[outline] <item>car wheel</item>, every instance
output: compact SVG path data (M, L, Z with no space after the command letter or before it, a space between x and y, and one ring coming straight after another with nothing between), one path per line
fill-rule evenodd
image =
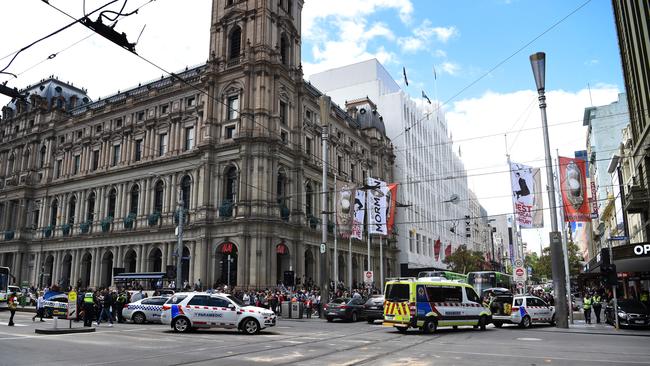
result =
M453 329L456 330L458 329L458 326L453 326Z
M555 326L556 322L555 317L555 315L553 315L550 322L548 323L552 326Z
M133 322L137 324L141 324L145 323L146 319L146 317L143 312L138 312L134 314L133 314L132 318Z
M522 319L522 320L519 325L522 328L529 328L531 325L531 321L530 317L526 316Z
M407 327L395 327L398 331L399 333L406 334L408 329Z
M493 323L496 328L501 328L503 325L503 323L499 321L494 321Z
M424 334L432 334L436 332L437 328L437 323L435 319L430 319L426 320L423 326L422 330Z
M245 319L241 327L245 334L251 335L256 334L260 332L260 328L259 324L256 319L250 318L246 318L248 319Z
M331 317L327 317L326 320L327 318L327 322L333 322L333 318Z
M478 324L478 328L479 327L481 331L485 331L486 329L487 324L487 320L486 316L482 315L484 316L480 316Z
M370 324L374 324L375 320L376 319L367 319L367 323Z
M44 309L44 317L49 318L51 318L53 315L53 310L48 308Z
M352 312L351 317L351 322L357 322L358 320L358 316L356 312Z
M184 317L179 317L175 319L174 318L172 325L174 331L182 333L185 332L189 332L191 329L191 327L188 319Z

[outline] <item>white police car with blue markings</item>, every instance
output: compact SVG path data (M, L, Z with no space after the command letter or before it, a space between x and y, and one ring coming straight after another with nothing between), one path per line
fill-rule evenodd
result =
M185 332L199 328L216 328L237 329L247 334L255 334L266 327L275 326L277 321L275 313L267 309L246 305L239 299L229 294L217 293L216 294L194 292L190 293L176 293L164 304L161 319L162 323L170 325L175 332Z
M549 305L543 300L537 297L529 295L499 295L492 299L490 306L492 313L492 322L498 328L507 323L519 325L519 327L526 328L530 327L534 323L546 323L554 325L556 320L554 307Z
M161 322L161 314L163 309L163 305L168 299L168 297L163 297L157 296L155 297L146 298L124 305L122 312L123 317L128 320L132 320L135 324L142 324L146 322Z

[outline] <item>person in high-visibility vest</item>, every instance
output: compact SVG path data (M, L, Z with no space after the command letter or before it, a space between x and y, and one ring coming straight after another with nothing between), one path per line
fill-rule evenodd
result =
M585 321L587 324L591 324L591 315L592 299L590 294L589 293L585 293L583 300L583 308Z
M601 301L602 300L600 294L596 292L593 296L592 299L593 310L596 318L596 323L600 323L600 315L602 306Z
M84 318L84 327L91 327L94 316L95 297L93 291L89 290L85 292L83 300Z

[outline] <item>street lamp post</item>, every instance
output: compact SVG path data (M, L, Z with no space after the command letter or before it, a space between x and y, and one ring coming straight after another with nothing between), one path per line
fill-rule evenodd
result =
M177 234L178 236L176 252L177 256L176 261L176 289L182 289L181 285L182 281L182 265L183 243L183 238L184 204L183 199L182 190L179 189L178 202L177 210L178 214L178 227Z
M564 265L563 267L565 253L563 253L561 240L554 240L559 236L556 210L555 191L547 121L546 110L545 83L545 52L538 52L529 56L538 94L539 106L541 113L544 142L548 192L552 230L549 237L550 238L552 269L555 297L557 318L556 316L556 323L558 328L568 328L568 324L567 317L568 313L566 293L566 283Z

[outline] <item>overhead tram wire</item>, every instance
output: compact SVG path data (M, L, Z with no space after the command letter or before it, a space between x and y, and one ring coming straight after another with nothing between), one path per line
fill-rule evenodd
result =
M522 46L510 55L496 64L486 72L473 81L456 93L442 103L438 103L436 111L440 110L442 106L446 105L470 88L489 75L512 58L550 31L591 2L593 0L587 0L565 16L551 25L542 32ZM407 132L404 131L394 137L396 138ZM415 125L422 121L418 121Z

